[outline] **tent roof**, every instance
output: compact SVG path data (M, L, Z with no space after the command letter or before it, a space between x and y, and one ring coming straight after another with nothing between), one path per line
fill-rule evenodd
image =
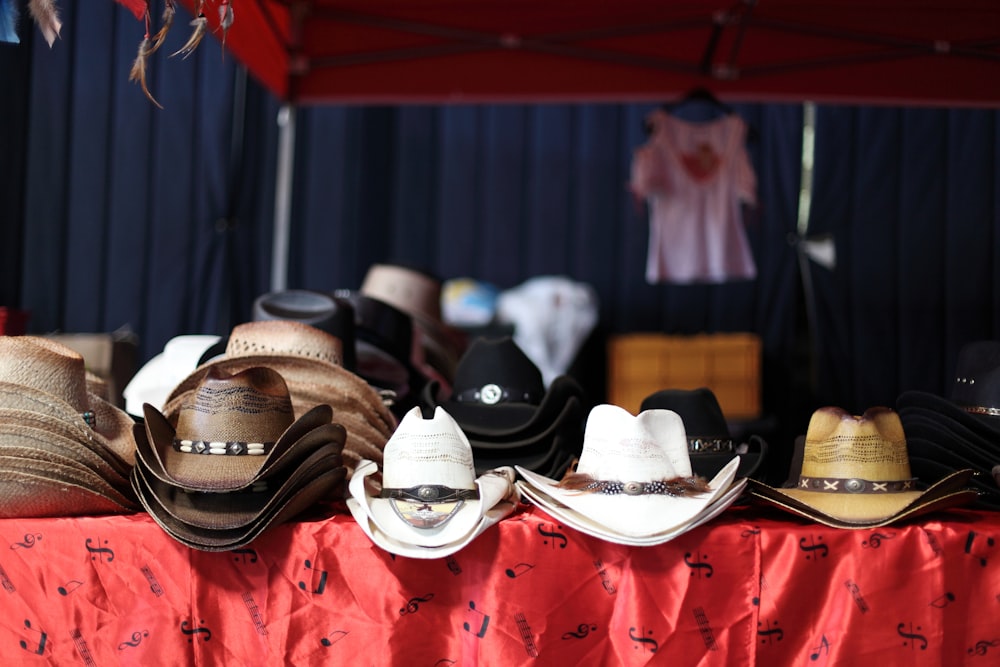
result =
M812 100L816 102L1000 107L1000 2L989 0L233 0L235 20L226 37L226 47L279 99L303 103L427 103L577 101L632 101L660 99L700 85L726 99L767 102ZM218 0L205 0L204 11L213 29L218 21ZM181 0L190 10L195 0Z

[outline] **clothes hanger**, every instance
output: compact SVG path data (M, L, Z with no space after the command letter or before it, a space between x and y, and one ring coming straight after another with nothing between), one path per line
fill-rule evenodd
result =
M672 102L668 102L661 105L661 110L672 114L682 107L692 104L700 104L707 105L716 109L723 115L733 115L737 113L735 109L721 100L709 89L703 86L697 86L687 91L683 96ZM756 141L758 136L756 128L747 123L747 141ZM651 134L653 129L648 120L645 124L646 135Z

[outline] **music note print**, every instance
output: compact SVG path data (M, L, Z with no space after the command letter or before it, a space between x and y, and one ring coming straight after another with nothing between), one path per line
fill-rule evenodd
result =
M818 661L824 652L828 657L830 645L824 633L821 638L820 644L816 647L813 648L813 651L810 655L810 661Z
M84 582L77 580L71 580L63 586L57 587L57 592L62 596L67 596L81 586Z
M186 620L181 623L181 632L184 634L189 636L188 641L189 643L193 643L195 638L199 636L206 642L211 640L212 635L211 631L208 627L201 625L195 629L189 621ZM204 625L204 620L200 620L199 623Z
M630 626L628 636L636 644L633 648L637 650L642 650L643 652L656 653L659 647L658 641L653 638L653 630L646 631L644 627L640 633L635 635L637 628ZM644 636L647 634L651 636L648 637Z
M474 631L475 623L471 623L467 621L463 623L464 630L471 633L480 638L485 636L489 623L491 617L476 609L475 601L469 601L468 610L476 615L475 617L480 624L480 627Z
M908 625L904 623L899 623L897 627L897 633L902 637L908 640L903 642L903 646L908 646L912 649L916 649L919 643L920 650L926 650L928 647L928 641L927 637L919 633L921 626L916 626L915 631L912 623L909 624L909 632L904 632L904 628Z
M316 587L311 589L312 594L323 594L327 583L328 573L324 570L318 570L314 568L310 560L304 560L304 569L313 571L314 572L321 572L319 582ZM310 590L305 581L299 581L297 586L304 591Z
M10 545L10 549L15 550L21 548L32 548L35 546L36 542L42 540L42 534L25 534L21 542L16 542Z
M347 631L340 630L336 630L320 640L321 645L328 648L338 642L349 634Z
M965 546L965 553L977 558L981 566L985 567L987 564L987 557L980 555L973 554L973 546L980 534L974 531L969 531ZM986 546L991 548L995 545L995 541L993 537L986 537L985 542Z
M955 601L955 595L950 592L946 592L945 594L936 598L930 602L930 606L941 609L947 607L950 603Z
M95 541L88 537L85 541L86 550L91 553L91 560L98 560L102 562L112 562L115 557L114 552L110 547L92 546L92 541L97 545L101 545L101 541L99 538ZM105 545L109 544L108 540L104 540L103 543Z
M422 597L411 597L404 607L400 608L399 613L403 615L415 613L419 610L419 604L427 602L434 598L434 593L429 593Z
M714 567L710 564L705 562L709 557L698 552L695 555L688 551L684 556L684 562L691 570L691 576L711 578L714 572ZM693 555L695 556L694 560L689 560Z
M38 655L44 654L48 636L45 632L33 628L29 619L24 619L24 628L32 633L32 637L38 637L30 641L26 638L19 641L20 648Z
M522 575L533 569L534 565L527 563L518 563L512 568L505 569L506 576L513 579Z
M549 545L553 548L565 549L568 543L568 538L563 534L559 532L563 527L557 524L550 530L544 530L549 525L540 521L537 527L538 532L544 536L550 538L550 540L543 540L543 544Z
M122 651L131 648L138 647L142 640L149 635L148 631L143 631L141 632L137 631L132 633L131 638L132 639L121 642L118 647L118 651Z
M799 543L799 549L807 554L805 557L809 561L811 559L818 563L819 557L827 558L829 549L827 545L822 543L822 537L815 537L811 536L808 541L808 546L806 537L800 538Z

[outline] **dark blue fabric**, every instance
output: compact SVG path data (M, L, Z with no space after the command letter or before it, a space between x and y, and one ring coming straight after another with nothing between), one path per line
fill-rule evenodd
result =
M317 289L357 288L372 262L396 261L423 268L445 279L467 275L508 289L536 275L565 275L594 285L601 301L600 337L634 330L674 333L753 331L764 339L764 410L792 416L789 429L803 433L806 416L822 402L860 411L873 404L889 404L907 387L945 393L959 347L970 340L1000 337L1000 135L996 110L969 110L820 107L817 123L815 183L809 234L833 234L839 259L835 270L809 267L817 313L810 338L795 238L799 194L802 112L800 105L735 105L754 131L748 146L758 178L760 206L747 214L747 231L760 272L756 281L710 286L648 285L644 280L648 218L626 190L632 151L645 140L643 119L651 104L468 105L391 107L341 106L298 109L288 287ZM154 107L127 76L144 28L118 4L63 4L64 36L50 49L41 38L0 46L0 81L15 91L0 101L4 146L0 162L0 217L5 240L4 257L19 256L16 272L4 263L4 295L32 312L31 331L108 331L127 326L138 334L142 361L179 333L224 333L250 316L253 298L270 288L279 104L244 74L214 39L207 39L190 58L168 57L186 40L186 21L178 20L166 45L149 63L150 88L164 108Z

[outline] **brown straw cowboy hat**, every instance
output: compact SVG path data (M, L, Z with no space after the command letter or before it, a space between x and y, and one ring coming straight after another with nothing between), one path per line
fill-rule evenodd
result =
M973 470L956 471L921 491L912 475L904 431L898 413L886 407L872 407L858 417L838 407L824 407L815 411L811 417L805 438L801 440L802 454L801 470L795 488L774 488L751 479L748 490L754 497L795 514L833 527L850 528L877 527L934 510L972 502L977 494L965 488Z
M234 327L228 339L225 354L202 364L176 386L167 398L162 414L175 425L181 404L190 399L190 394L209 370L214 368L232 374L252 367L261 366L275 369L286 381L295 417L300 417L315 406L324 404L332 407L337 421L348 428L344 456L350 470L362 458L381 460L381 451L396 425L396 419L377 392L363 379L342 366L342 345L340 340L324 331L300 322L281 320L266 320L244 323Z
M230 375L220 367L212 367L204 374L198 386L178 408L175 426L161 413L149 404L145 404L145 434L136 438L138 458L154 476L169 484L185 489L199 491L233 491L248 487L272 469L296 460L296 452L307 452L334 441L343 445L347 433L342 425L330 423L334 413L328 405L318 405L295 420L287 385L277 370L266 367L252 367Z

